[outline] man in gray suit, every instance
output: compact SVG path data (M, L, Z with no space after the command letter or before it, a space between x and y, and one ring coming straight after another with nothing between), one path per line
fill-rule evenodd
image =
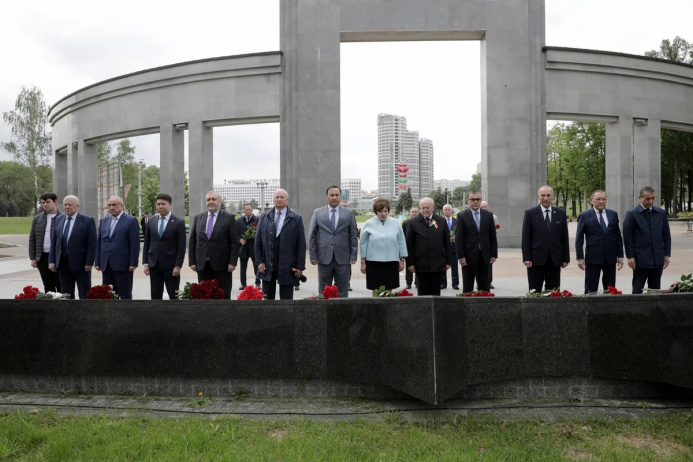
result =
M347 298L349 285L349 269L357 260L358 245L356 220L352 211L347 208L340 206L341 190L338 186L330 186L326 192L327 205L316 209L312 216L309 229L309 248L311 265L318 265L318 292L322 291L326 285L332 285L333 280L339 291L339 298Z

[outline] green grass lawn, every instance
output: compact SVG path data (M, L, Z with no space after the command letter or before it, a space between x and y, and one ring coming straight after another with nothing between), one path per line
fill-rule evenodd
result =
M324 461L463 461L467 460L518 461L595 460L604 461L676 461L693 460L693 418L692 414L648 419L592 419L550 423L542 420L501 422L496 420L460 417L441 422L417 423L406 422L399 414L389 414L381 421L326 422L310 420L261 420L234 418L138 418L60 416L54 413L30 414L21 413L0 416L0 460L61 461L159 460L164 461L240 460Z
M0 235L7 234L29 234L33 217L0 217Z

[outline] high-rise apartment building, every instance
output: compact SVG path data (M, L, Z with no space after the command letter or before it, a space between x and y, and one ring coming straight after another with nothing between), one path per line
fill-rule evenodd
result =
M361 198L361 178L343 178L341 181L342 197L347 200L349 204L358 203Z
M380 196L393 199L398 198L401 193L409 189L414 200L418 200L432 190L433 182L433 145L430 139L419 139L419 132L407 130L406 117L388 114L378 114L378 192Z

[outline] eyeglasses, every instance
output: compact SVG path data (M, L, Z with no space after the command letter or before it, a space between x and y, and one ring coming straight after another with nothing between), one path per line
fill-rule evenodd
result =
M470 198L467 200L472 201L481 201L481 198Z

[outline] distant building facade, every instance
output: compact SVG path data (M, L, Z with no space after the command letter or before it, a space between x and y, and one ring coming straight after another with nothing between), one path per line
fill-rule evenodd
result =
M361 189L361 178L343 178L341 181L342 197L347 200L349 204L356 203L361 199L362 192Z
M455 189L459 187L465 187L469 185L470 181L466 181L455 179L456 180L441 179L439 180L434 180L433 184L433 188L430 190L437 190L444 191L447 189L451 194Z
M264 201L266 208L268 203L271 208L273 205L273 194L276 189L280 188L280 183L279 179L253 179L249 180L225 180L223 184L214 184L213 191L219 193L225 203L235 202L239 211L243 203L247 203L254 199L260 206ZM264 188L264 198L261 197L261 188L258 183L268 183Z
M413 200L418 200L432 190L433 183L434 149L432 139L419 139L419 132L407 130L406 117L389 114L378 114L378 194L383 197L395 199L408 188L411 192Z

